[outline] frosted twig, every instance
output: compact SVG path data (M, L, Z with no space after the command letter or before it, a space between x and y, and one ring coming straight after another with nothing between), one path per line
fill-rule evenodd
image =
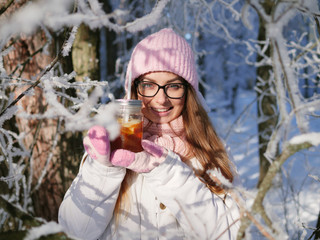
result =
M65 43L62 49L62 56L65 57L69 55L69 51L70 52L74 41L76 37L76 34L78 30L79 25L75 25L77 26L72 27L72 29L70 33L70 35L68 39Z
M169 0L162 0L157 2L159 3L152 9L151 13L144 16L140 18L136 19L132 22L128 23L124 26L124 29L130 32L135 32L140 31L157 23L159 19L161 16L161 14L166 5L171 1Z
M53 153L58 143L58 140L60 132L61 125L61 121L59 118L58 123L56 129L56 133L52 142L52 144L50 148L49 154L46 160L46 162L42 170L40 177L38 178L36 186L35 186L31 192L32 193L38 190L41 184L43 179L47 173L48 167L53 157Z
M298 108L294 109L288 114L286 118L281 121L274 130L270 138L265 154L266 155L268 159L273 159L275 156L274 146L276 146L280 141L283 136L284 131L286 130L285 127L290 128L289 123L296 114L297 111L299 111L312 108L319 109L320 104L320 100L316 100L311 102L300 105Z
M319 182L320 182L320 177L318 176L313 175L309 174L308 176Z
M55 58L45 70L44 69L40 75L39 75L37 79L33 84L20 94L19 94L17 98L8 105L0 114L0 118L4 115L7 110L18 103L27 93L41 83L41 78L51 70L56 64L60 59L62 56L62 48Z
M206 1L202 0L201 1L203 4L208 10L207 12L210 17L210 21L211 20L213 24L210 24L210 26L216 26L220 27L223 31L227 39L231 41L232 42L237 42L237 40L233 38L230 34L230 33L225 25L216 20L215 19L213 14L213 10L212 9ZM229 10L233 9L234 8L229 8ZM236 14L240 16L238 12ZM214 2L210 3L213 4L214 4ZM204 14L205 16L207 15L205 14ZM229 6L228 4L227 6Z
M301 101L299 97L298 87L291 69L287 66L288 61L286 52L282 51L282 55L280 49L279 43L281 42L276 40L274 43L274 46L277 52L277 56L279 57L280 66L282 67L282 70L288 91L292 106L293 109L296 109L301 103ZM298 128L300 129L301 133L305 133L306 132L308 127L307 125L308 121L304 118L303 114L300 114L298 111L296 115ZM283 45L281 48L282 49L286 49Z
M228 139L231 132L233 128L240 120L244 114L245 113L247 112L250 107L252 107L252 105L256 102L258 98L257 97L254 99L248 104L247 105L238 116L231 125L224 138L226 140Z
M263 208L263 201L265 196L271 187L272 186L272 182L274 178L280 169L283 164L290 156L299 151L303 149L309 148L315 144L320 144L320 140L315 143L309 142L308 140L304 141L302 137L300 142L299 140L292 141L292 143L287 144L281 153L271 164L266 174L259 187L258 192L256 196L253 204L251 208L252 210L252 214L256 214L259 213L264 219L268 224L269 221L269 226L272 230L271 222L265 212ZM249 216L245 216L244 220L242 222L239 232L239 236L244 236L244 233L247 227L250 225ZM320 137L320 132L319 135Z

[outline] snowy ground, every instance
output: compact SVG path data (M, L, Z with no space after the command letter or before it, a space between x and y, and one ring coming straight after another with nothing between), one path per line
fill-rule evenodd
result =
M311 176L320 176L320 147L298 153L288 159L283 166L281 175L274 182L274 187L268 193L264 202L267 212L273 221L276 228L283 232L280 239L307 239L310 235L312 231L306 231L303 226L314 228L316 224L320 205L320 183ZM218 110L210 115L216 129L221 137L224 138L229 147L240 176L242 184L248 192L248 205L252 204L252 197L256 191L256 185L258 180L259 174L258 141L257 134L257 123L255 99L255 93L252 91L243 91L238 94L236 105L236 113L231 115L230 111L216 105L214 99L214 94L207 96L207 101L210 106L214 105ZM265 239L260 236L252 233L247 239ZM319 131L320 126L314 123L313 129Z

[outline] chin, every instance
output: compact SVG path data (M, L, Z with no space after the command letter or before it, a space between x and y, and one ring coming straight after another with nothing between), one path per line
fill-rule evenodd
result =
M147 118L153 122L153 123L160 124L168 123L172 120L169 118L162 118L154 117L148 118L148 116L145 117Z
M163 118L159 119L160 118L156 119L157 123L163 124L168 123L169 123L175 119L176 118Z

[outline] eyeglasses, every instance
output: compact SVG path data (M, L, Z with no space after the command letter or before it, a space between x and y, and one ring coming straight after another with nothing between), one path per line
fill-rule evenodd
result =
M175 99L179 99L183 97L184 97L186 91L187 85L184 83L169 83L162 86L159 85L153 82L148 81L144 80L139 80L141 81L136 81L135 84L137 90L140 95L144 97L153 97L158 93L160 89L163 89L165 94L168 98Z

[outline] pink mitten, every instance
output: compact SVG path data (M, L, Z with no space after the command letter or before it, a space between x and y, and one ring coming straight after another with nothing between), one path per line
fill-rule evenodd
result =
M84 138L83 143L85 149L89 156L93 159L107 166L113 166L110 162L110 146L109 135L107 131L104 127L100 126L94 126L89 129L89 130L86 137Z
M161 147L150 141L146 140L142 140L141 144L144 149L144 151L136 153L123 149L119 149L112 152L110 162L115 166L119 166L127 168L140 173L149 172L156 167L165 160L167 155L167 151L165 148Z

